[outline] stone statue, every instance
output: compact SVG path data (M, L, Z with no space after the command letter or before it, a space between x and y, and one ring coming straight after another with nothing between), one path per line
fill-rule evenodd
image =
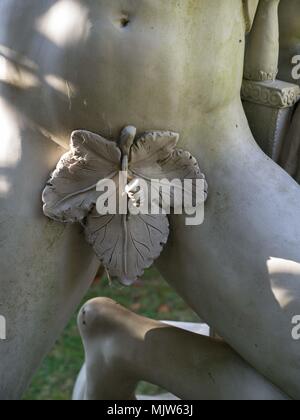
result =
M169 242L158 263L164 277L202 318L221 335L228 344L188 333L130 314L110 301L98 300L88 303L79 316L79 323L86 350L86 384L78 398L133 398L134 385L140 377L161 385L182 398L261 398L273 399L300 398L299 344L292 336L292 319L300 310L300 228L299 187L291 177L261 151L251 133L240 98L244 67L245 37L254 19L258 27L263 15L276 20L278 0L255 0L168 0L136 1L86 0L2 0L0 7L0 95L0 119L2 130L0 154L1 289L0 312L7 318L7 340L0 343L0 398L7 399L20 397L40 361L52 345L92 281L99 265L79 226L63 225L47 219L42 213L41 194L50 173L68 148L71 131L81 129L100 134L108 140L116 139L123 127L133 124L141 132L152 130L169 130L180 134L180 146L194 155L207 178L210 190L206 206L205 222L199 227L186 226L182 217L170 217L171 231ZM259 74L264 74L274 56L263 64L257 59ZM97 358L106 361L105 369L93 370ZM116 350L121 340L127 344L121 355ZM260 28L262 38L269 36ZM125 386L114 388L117 381Z

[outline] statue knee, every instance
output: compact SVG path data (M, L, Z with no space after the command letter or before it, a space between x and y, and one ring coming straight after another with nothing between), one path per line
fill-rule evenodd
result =
M108 298L101 297L90 300L86 303L81 309L78 316L78 326L81 334L83 338L88 337L101 335L107 331L111 331L111 323L115 317L114 315L117 310L119 306L116 302Z

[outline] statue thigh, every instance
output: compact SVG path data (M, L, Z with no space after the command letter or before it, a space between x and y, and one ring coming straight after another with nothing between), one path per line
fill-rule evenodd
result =
M43 187L63 150L53 142L30 129L28 124L21 120L19 116L2 101L0 118L1 126L5 127L1 141L0 158L0 222L1 226L0 237L1 256L0 261L0 314L6 318L7 330L7 339L0 342L0 399L15 399L20 397L26 388L33 373L64 327L84 295L95 275L99 265L83 238L80 228L73 226L65 226L52 222L43 216L42 209L41 194Z

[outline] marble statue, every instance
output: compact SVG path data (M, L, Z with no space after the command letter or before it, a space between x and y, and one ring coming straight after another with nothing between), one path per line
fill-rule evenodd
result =
M32 375L74 311L100 267L91 247L86 243L81 225L58 223L44 216L41 201L42 191L61 156L68 151L70 134L75 130L87 130L114 141L125 126L134 125L139 133L162 130L180 134L179 147L190 152L195 157L208 181L209 194L205 207L205 220L201 226L186 226L182 216L171 216L169 241L157 263L166 280L185 300L226 342L198 336L132 314L111 301L100 299L87 303L79 314L79 324L86 352L86 364L81 374L83 387L76 394L77 399L132 399L137 382L142 378L162 386L181 398L214 399L300 399L300 342L292 337L292 318L300 312L300 186L269 157L264 153L253 138L242 104L240 94L244 71L248 82L257 81L258 75L266 82L276 74L276 50L271 53L268 48L276 45L279 0L87 0L1 0L0 6L0 126L2 130L0 153L0 216L1 228L0 313L7 319L7 340L0 343L0 399L20 398ZM250 31L245 62L245 36ZM255 46L262 46L265 54L255 53Z

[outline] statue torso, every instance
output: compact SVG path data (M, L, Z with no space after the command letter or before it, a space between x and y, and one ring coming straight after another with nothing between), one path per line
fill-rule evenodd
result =
M206 114L230 103L239 95L243 66L245 23L242 0L167 0L113 0L63 0L58 2L51 0L40 2L30 0L32 7L19 0L4 0L0 22L2 28L1 51L15 71L4 77L6 83L19 86L22 97L22 107L26 108L30 119L53 135L68 138L71 129L82 128L101 132L108 137L113 137L122 126L133 123L140 129L171 129L181 132L183 127L202 114Z

